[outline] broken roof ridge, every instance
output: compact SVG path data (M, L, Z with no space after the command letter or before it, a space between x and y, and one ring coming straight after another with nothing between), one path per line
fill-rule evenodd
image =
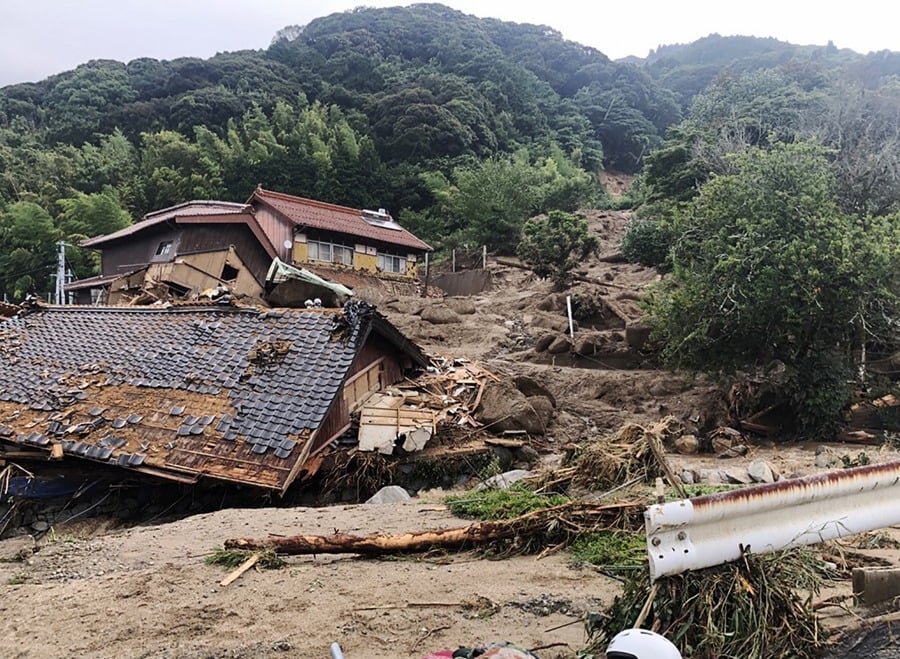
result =
M251 200L260 193L263 196L270 196L282 199L286 201L299 202L304 204L354 215L362 216L362 210L351 207L333 203L290 194L266 189L260 186L256 188L251 196Z
M193 206L204 206L221 208L226 209L233 209L238 213L248 210L249 205L245 203L205 199L199 200L191 200L149 212L143 215L142 219L150 219L160 215L169 213L176 210Z

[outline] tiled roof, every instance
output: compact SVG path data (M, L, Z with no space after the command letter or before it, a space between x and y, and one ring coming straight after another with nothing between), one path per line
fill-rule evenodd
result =
M337 232L424 251L431 251L430 246L402 227L394 229L373 225L362 218L362 212L356 209L257 188L249 200L251 204L254 199L273 208L296 225Z
M296 473L308 437L322 423L371 327L388 326L387 339L407 351L402 336L367 305L352 302L344 311L295 309L267 310L212 308L131 309L118 307L48 307L0 323L0 440L49 450L51 442L61 442L66 454L164 475L194 478L200 475L282 490Z
M197 200L187 202L146 214L141 220L129 226L112 233L87 239L80 243L82 247L92 247L128 237L155 225L181 217L208 215L212 216L233 214L238 215L245 213L249 210L246 204L208 200Z

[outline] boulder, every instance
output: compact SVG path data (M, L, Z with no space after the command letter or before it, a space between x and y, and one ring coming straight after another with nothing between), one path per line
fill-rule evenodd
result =
M641 350L646 344L649 339L651 332L651 328L640 322L632 322L627 325L625 329L625 341L630 347L636 350Z
M460 323L461 319L459 315L451 309L440 305L433 305L424 309L421 314L421 319L432 324L447 324Z
M818 446L815 452L815 465L816 467L825 469L837 466L841 464L840 456L832 449L826 446Z
M689 435L683 435L674 441L674 447L677 452L686 455L692 455L698 453L700 448L700 443L698 439L695 435L687 434Z
M552 393L544 386L531 377L526 375L519 375L514 377L512 381L514 386L527 397L538 396L542 396L550 400L554 407L557 405L556 400Z
M574 351L579 355L584 356L588 356L596 354L598 346L594 336L586 336L578 339L574 345Z
M410 298L402 298L389 301L384 305L389 309L402 314L417 315L421 314L424 308L424 304L420 299Z
M546 351L549 347L557 338L555 334L548 333L541 336L536 342L534 348L536 352L542 352Z
M700 469L697 473L697 482L709 484L720 484L724 483L723 473L718 470L710 469Z
M463 315L469 315L477 313L475 305L471 299L463 297L451 297L445 299L445 303L448 308L458 314Z
M382 488L365 502L367 504L385 504L402 503L411 499L409 493L402 487L394 485L390 485Z
M754 483L753 479L749 474L746 469L736 468L725 470L726 480L730 483L744 485L748 485Z
M565 310L565 301L564 296L557 294L551 294L541 299L536 306L539 310L546 311L560 311Z
M490 426L489 430L498 434L505 431L522 430L530 434L543 435L552 418L554 409L551 400L543 396L526 397L522 392L506 384L493 382L486 385L477 413L479 420L484 424Z
M692 484L696 483L699 479L697 474L692 470L684 469L679 476L682 483L685 484Z
M548 346L547 351L551 354L559 354L568 352L571 350L572 344L568 337L564 336L559 336Z
M775 482L776 478L775 472L769 464L768 462L762 459L755 459L749 466L747 470L750 477L757 483L771 483Z
M513 484L523 479L533 476L535 474L529 470L519 469L515 469L490 477L476 487L475 490L486 489L507 489Z

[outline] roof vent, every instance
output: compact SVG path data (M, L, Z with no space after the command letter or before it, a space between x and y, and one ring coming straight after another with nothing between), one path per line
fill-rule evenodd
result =
M383 208L379 208L378 211L368 210L362 210L361 215L362 219L371 225L399 231L403 229L398 223L394 221L390 214Z

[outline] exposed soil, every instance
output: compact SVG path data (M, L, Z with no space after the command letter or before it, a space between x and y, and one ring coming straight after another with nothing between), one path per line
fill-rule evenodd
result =
M23 541L0 541L0 587L5 591L0 608L0 657L327 657L329 643L339 640L348 658L420 657L432 650L506 639L524 647L553 646L538 653L541 657L571 657L585 642L579 615L605 606L619 590L619 583L590 569L574 567L566 554L490 560L468 554L376 561L342 557L293 558L284 570L249 572L229 587L218 586L224 569L204 564L204 555L230 537L282 533L408 531L462 524L439 506L439 497L426 495L409 504L223 510L159 525L110 531L99 522L56 528L42 540L42 548L25 561L13 560ZM577 274L581 278L562 296L528 270L493 262L494 289L465 299L439 299L404 296L388 299L380 307L390 320L430 352L477 360L502 377L528 376L548 389L556 400L555 420L539 444L550 464L569 443L607 434L630 422L649 425L670 414L699 434L728 422L724 387L712 378L663 371L643 352L632 330L640 327L639 297L660 275L654 270L623 263L615 251L630 218L627 212L587 212L585 216L601 240L601 255L586 262ZM711 455L670 455L673 469L726 469L763 456L784 476L814 473L816 444L776 443L750 439L747 455L724 460ZM587 301L571 345L564 343L568 328L565 294ZM832 444L836 452L853 457L863 450L874 463L900 457L894 450ZM831 627L846 628L854 619L839 612L826 619ZM873 554L896 566L900 552L873 548ZM840 582L824 595L848 594L849 582ZM535 348L548 338L565 347L561 351Z
M405 504L340 506L314 509L230 509L158 526L139 527L82 540L63 535L51 538L28 561L0 563L0 577L5 595L0 603L0 657L327 657L329 643L339 641L348 658L393 659L424 656L430 650L480 642L509 639L527 647L561 644L541 657L569 656L585 642L579 618L583 612L609 603L617 590L616 582L593 571L572 566L564 555L491 560L470 555L434 556L422 559L369 560L341 557L292 558L284 569L248 573L226 588L218 584L227 571L204 563L203 554L233 536L263 536L268 533L386 532L464 524L435 503L418 502ZM16 540L0 541L0 554L14 553Z

